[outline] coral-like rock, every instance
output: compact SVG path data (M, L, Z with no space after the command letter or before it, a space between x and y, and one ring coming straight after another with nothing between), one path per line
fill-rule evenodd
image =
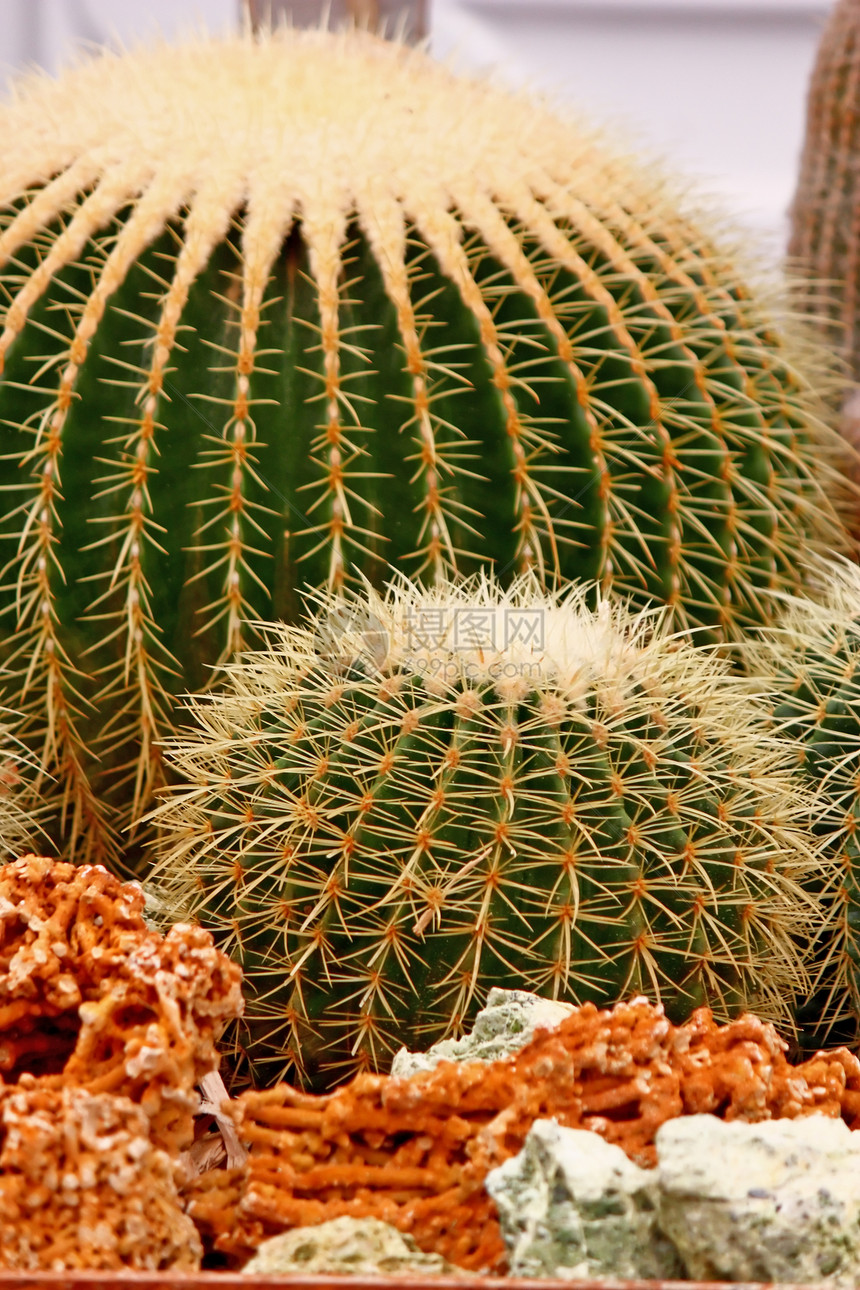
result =
M509 1255L510 1273L516 1277L669 1279L684 1276L684 1267L676 1250L657 1227L658 1171L642 1169L629 1160L624 1151L591 1132L561 1127L554 1121L539 1120L533 1125L520 1152L487 1175L486 1186L497 1207Z
M455 1267L439 1256L422 1252L412 1238L388 1224L372 1218L357 1219L343 1216L312 1227L302 1227L272 1238L262 1244L257 1253L243 1269L244 1273L262 1276L303 1275L351 1275L374 1276L406 1275L423 1278L428 1275L463 1275L463 1270Z
M26 1073L18 1086L0 1088L0 1266L20 1270L114 1270L123 1268L193 1270L199 1266L201 1246L192 1221L183 1214L176 1185L177 1162L151 1143L149 1119L142 1109L126 1098L67 1086L59 1088Z
M118 1093L139 1104L149 1117L153 1142L174 1153L190 1145L198 1100L195 1085L216 1063L215 1043L227 1021L241 1014L240 972L201 929L179 924L164 937L146 927L142 915L145 896L137 884L122 884L99 865L77 867L30 854L0 869L0 1072L9 1084L32 1072L48 1089L76 1085L93 1093Z
M860 1136L851 1133L843 1122L818 1118L793 1122L725 1123L705 1114L667 1123L657 1132L659 1225L677 1247L691 1279L735 1282L816 1283L826 1280L840 1286L856 1287L860 1281Z
M239 1133L252 1150L244 1167L203 1173L188 1188L189 1211L216 1247L241 1262L265 1239L292 1227L318 1223L343 1214L379 1218L412 1235L420 1247L473 1270L503 1271L506 1256L495 1209L483 1185L488 1171L519 1151L536 1119L554 1119L567 1127L592 1129L622 1148L635 1163L648 1168L656 1163L655 1135L662 1124L677 1116L707 1111L722 1118L756 1120L818 1113L860 1124L860 1061L843 1049L792 1068L774 1027L747 1014L722 1027L702 1008L683 1026L673 1026L658 1007L636 998L605 1012L587 1003L552 1030L543 1030L515 1056L488 1064L442 1062L432 1070L404 1079L364 1074L326 1096L311 1096L284 1084L267 1091L245 1093L232 1105Z

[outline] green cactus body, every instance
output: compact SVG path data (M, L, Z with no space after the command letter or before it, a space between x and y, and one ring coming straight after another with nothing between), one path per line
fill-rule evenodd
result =
M774 691L773 728L798 747L802 770L817 796L814 814L815 832L830 862L823 870L817 886L828 915L815 939L816 957L813 990L799 1014L802 1043L814 1049L835 1038L855 1043L860 1019L860 845L856 834L860 823L860 572L855 565L822 563L818 569L817 599L789 598L780 621L747 646L748 670Z
M821 316L829 342L846 353L853 381L860 379L860 239L857 220L859 196L857 180L860 157L860 11L855 0L836 0L824 28L809 86L805 140L793 206L789 254L797 259L807 278L803 288L803 305L812 313Z
M0 367L0 479L4 493L0 603L8 703L25 713L60 845L77 859L111 861L164 778L157 740L172 729L176 695L208 684L212 667L242 645L244 621L295 617L298 587L384 580L391 566L428 580L492 565L502 579L531 567L545 581L576 578L675 607L679 621L731 640L768 610L763 590L796 586L800 551L842 543L825 441L804 365L713 241L674 210L663 186L606 150L599 138L524 97L457 77L417 52L358 33L290 32L94 58L54 83L35 77L0 114Z
M494 984L604 1005L641 992L661 1000L675 1019L706 1002L724 1017L749 1006L786 1021L804 976L801 948L820 912L803 887L814 860L797 824L806 802L784 765L791 752L766 738L760 718L718 660L607 604L589 612L583 590L549 598L520 580L507 594L487 582L425 590L406 584L350 607L325 602L312 629L271 628L271 647L228 666L229 688L194 701L198 727L169 746L169 759L187 785L159 809L161 857L154 892L173 916L198 918L243 965L246 1000L243 1045L258 1074L268 1079L290 1067L315 1084L362 1066L381 1067L400 1044L416 1046L459 1031ZM462 640L465 629L485 632L482 641Z
M851 382L847 392L839 390L833 406L842 405L837 419L845 444L842 468L855 484L860 482L860 396L856 384L860 379L860 191L860 8L855 0L836 0L824 27L809 86L805 138L791 216L789 252L799 274L796 293L797 307L816 319L823 340L844 357ZM860 507L855 498L848 521L854 537L860 536Z

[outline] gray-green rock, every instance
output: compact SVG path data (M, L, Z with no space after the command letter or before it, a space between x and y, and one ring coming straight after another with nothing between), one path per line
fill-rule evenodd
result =
M291 1229L262 1243L254 1257L243 1268L243 1273L261 1276L291 1275L407 1275L417 1277L430 1275L469 1276L463 1269L452 1265L439 1255L422 1252L410 1236L377 1219L343 1216L316 1225Z
M631 1162L621 1148L608 1143L594 1132L560 1127L554 1120L535 1121L521 1152L488 1174L485 1184L496 1205L509 1256L510 1274L521 1277L561 1277L568 1279L607 1276L618 1278L670 1278L684 1275L675 1251L656 1227L656 1178L654 1170L643 1170Z
M706 1114L669 1120L658 1130L659 1223L683 1257L689 1277L700 1280L821 1283L855 1287L860 1281L860 1134L851 1132L843 1121L820 1116L757 1123L725 1122Z
M443 1060L462 1062L475 1061L491 1062L509 1057L530 1042L538 1030L555 1027L573 1011L573 1005L540 997L530 992L492 987L489 992L486 1005L477 1015L471 1033L458 1039L441 1040L423 1053L413 1053L402 1047L395 1055L391 1067L391 1076L406 1078L418 1072L432 1069Z

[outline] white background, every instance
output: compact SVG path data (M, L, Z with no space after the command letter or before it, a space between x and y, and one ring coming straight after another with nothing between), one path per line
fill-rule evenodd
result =
M793 191L802 136L807 81L821 27L830 6L829 0L430 0L433 50L469 68L494 68L504 79L543 90L601 120L616 123L624 134L669 158L673 167L696 176L774 250L784 243L786 210ZM222 29L237 24L237 0L0 0L0 63L6 72L34 61L54 72L80 41L147 39L159 30L172 39L196 26Z

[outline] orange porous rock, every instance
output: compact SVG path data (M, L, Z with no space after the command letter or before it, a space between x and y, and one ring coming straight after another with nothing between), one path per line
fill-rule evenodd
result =
M26 1271L198 1269L202 1250L193 1222L182 1212L175 1174L179 1163L149 1140L149 1120L141 1108L125 1098L71 1087L51 1088L35 1077L24 1074L19 1085L0 1088L0 1267Z
M0 1074L9 1084L31 1072L49 1089L75 1085L90 1092L120 1094L139 1104L149 1118L153 1143L175 1153L189 1145L193 1137L193 1118L198 1102L195 1086L218 1063L214 1045L227 1022L241 1013L240 969L216 948L209 933L186 925L175 926L165 938L147 927L142 916L144 897L138 884L123 884L100 866L77 866L31 855L0 868Z
M244 1168L210 1171L193 1180L186 1192L189 1209L204 1237L239 1263L266 1238L292 1227L320 1222L344 1214L379 1218L412 1235L422 1250L436 1252L467 1269L504 1272L505 1252L495 1210L483 1186L487 1171L520 1150L535 1119L552 1117L567 1127L594 1129L644 1167L656 1163L654 1139L660 1125L674 1116L706 1111L722 1117L754 1120L821 1113L860 1124L860 1061L843 1048L792 1068L774 1026L748 1014L719 1027L707 1009L698 1009L684 1026L670 1024L661 1008L639 998L602 1012L590 1003L576 1009L555 1029L542 1031L515 1056L489 1064L446 1062L405 1079L363 1074L328 1095L311 1096L284 1084L267 1091L246 1092L231 1107L240 1135L251 1150Z

